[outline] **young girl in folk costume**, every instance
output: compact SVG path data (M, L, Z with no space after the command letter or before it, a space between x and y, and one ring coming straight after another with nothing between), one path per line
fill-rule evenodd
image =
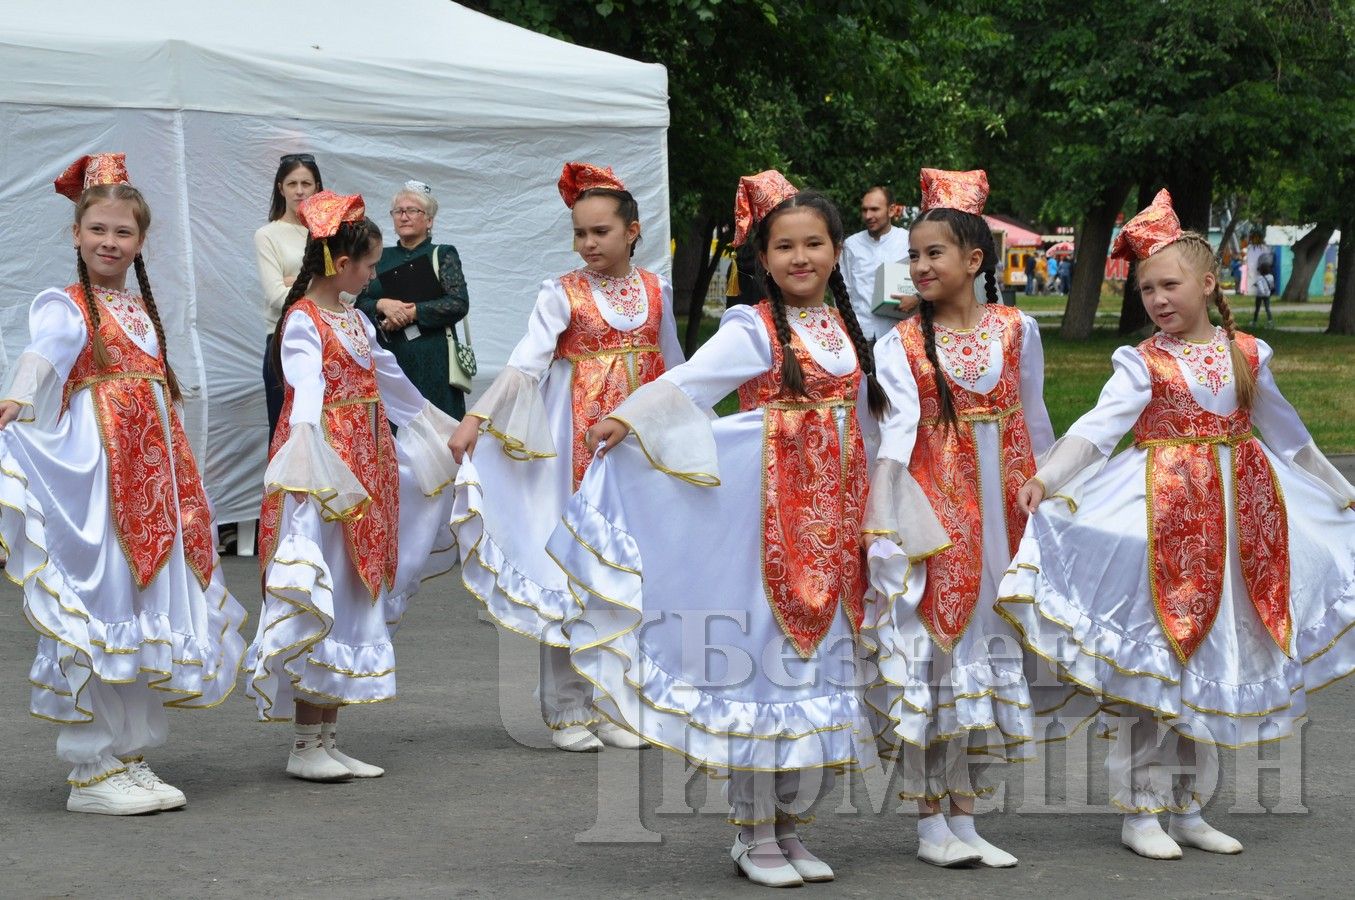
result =
M868 555L873 588L871 639L878 643L879 679L867 696L883 719L882 743L895 752L902 744L903 798L919 802L919 859L937 865L1014 866L1018 860L977 835L972 814L973 798L994 788L980 784L972 764L1023 758L1032 735L1031 702L1018 639L993 608L1000 582L1025 527L1026 515L1016 506L1016 493L1035 470L1035 456L1053 444L1052 428L1043 400L1043 358L1038 326L1032 318L999 302L995 274L997 259L991 232L981 213L988 191L986 173L921 170L922 213L910 231L910 269L921 299L919 315L900 324L875 345L876 365L891 408L881 422L882 443L872 476L867 534L877 536ZM976 303L973 280L983 275L987 304ZM950 822L941 814L941 801L950 800Z
M574 249L586 266L542 284L525 334L498 377L462 423L452 446L463 466L457 481L455 519L464 583L502 627L541 642L540 710L558 749L595 752L605 745L632 749L644 746L631 733L601 720L593 710L591 686L571 668L562 621L574 604L564 575L544 551L569 496L576 490L592 456L584 444L584 432L638 388L684 360L671 308L671 286L667 278L634 266L631 261L641 229L636 201L610 169L573 161L565 165L557 187L573 218ZM481 432L488 434L488 442L468 461Z
M74 236L79 283L39 293L30 310L31 343L16 362L11 385L0 405L0 431L0 533L8 559L6 574L23 588L25 616L41 636L30 676L33 715L58 723L57 755L72 766L68 810L125 816L185 806L184 793L160 780L140 755L167 740L165 707L206 708L219 704L231 693L244 645L238 631L246 615L224 585L216 557L213 515L181 422L178 384L166 360L164 334L141 253L152 217L142 194L128 183L123 153L81 157L56 180L56 191L76 202ZM126 291L127 269L134 268L140 295Z
M249 690L264 721L286 721L295 705L296 737L286 772L305 780L332 781L381 776L383 769L352 758L336 748L336 722L341 706L391 700L397 695L392 634L420 581L454 565L448 523L455 467L447 443L458 423L427 402L410 384L392 355L378 346L370 321L339 298L357 294L370 280L381 251L381 232L366 217L362 198L323 191L302 202L298 211L309 233L301 270L285 302L274 343L286 390L282 414L270 452L260 527L264 604L255 641L248 654ZM399 428L399 439L392 438L391 422Z
M867 494L867 464L860 421L867 394L877 410L883 399L871 376L871 355L854 315L838 265L843 239L842 221L830 201L814 193L798 193L779 173L767 172L741 180L736 213L738 245L754 225L768 300L728 310L718 331L691 360L641 389L589 433L606 462L594 464L548 546L568 574L578 602L567 625L573 664L597 689L595 705L603 715L698 766L729 776L730 821L741 828L730 851L740 872L760 884L785 886L833 878L832 868L810 854L796 834L796 825L838 769L872 766L876 759L867 712L861 701L856 644L865 588L859 532ZM737 388L742 412L711 422L703 411ZM823 304L830 292L838 309Z
M1143 301L1159 332L1136 347L1116 350L1113 374L1094 409L1077 421L1021 491L1020 502L1029 511L1051 493L1072 496L1079 504L1045 503L1033 515L1013 569L1003 583L999 610L1022 630L1029 647L1056 667L1061 677L1120 717L1109 765L1113 803L1126 811L1121 840L1141 856L1179 859L1182 845L1220 853L1240 853L1242 844L1203 822L1192 769L1216 764L1217 746L1233 747L1284 737L1306 712L1306 694L1352 672L1355 657L1355 490L1323 457L1270 375L1270 347L1236 329L1219 286L1215 257L1204 236L1182 231L1165 190L1150 206L1125 225L1113 248L1114 256L1135 258ZM1125 432L1132 431L1135 446L1106 461ZM1173 783L1158 766L1188 769ZM1222 328L1208 321L1209 302L1218 306ZM1165 834L1156 815L1165 808L1173 812Z

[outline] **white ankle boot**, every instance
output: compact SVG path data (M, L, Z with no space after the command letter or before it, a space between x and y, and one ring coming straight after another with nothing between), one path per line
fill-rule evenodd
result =
M1125 815L1122 827L1122 843L1137 854L1146 858L1165 860L1175 860L1183 858L1181 848L1167 833L1163 831L1156 815Z
M321 745L329 756L349 770L355 778L372 778L381 777L386 772L383 768L360 761L351 757L337 749L336 723L321 723Z
M334 782L351 780L354 776L350 769L329 755L321 743L321 724L304 725L297 723L295 740L287 762L286 770L288 774L299 779L320 782Z
M1169 820L1168 835L1179 844L1214 853L1225 854L1237 854L1242 852L1243 846L1238 840L1216 829L1203 820L1199 815L1184 817L1173 814Z

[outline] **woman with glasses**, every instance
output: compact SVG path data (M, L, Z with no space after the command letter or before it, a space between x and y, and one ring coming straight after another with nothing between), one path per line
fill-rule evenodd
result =
M264 301L265 347L263 373L268 413L270 442L282 408L284 392L279 376L271 370L267 362L272 354L272 337L286 297L300 270L308 231L297 216L297 204L324 188L315 158L309 153L282 155L273 183L269 222L257 230L254 236L257 265Z
M395 194L390 211L398 243L384 249L376 270L378 275L357 298L357 306L373 321L383 344L393 353L407 377L433 405L457 419L465 417L464 394L449 381L449 330L467 315L470 301L457 250L450 244L435 245L431 236L438 205L427 184L410 180Z

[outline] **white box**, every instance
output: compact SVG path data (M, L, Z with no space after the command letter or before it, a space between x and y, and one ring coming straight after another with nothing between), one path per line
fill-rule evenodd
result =
M899 319L907 318L909 313L899 309L899 301L893 298L890 294L917 295L917 290L912 281L910 271L910 264L906 261L882 263L877 270L873 295L872 312L876 315Z

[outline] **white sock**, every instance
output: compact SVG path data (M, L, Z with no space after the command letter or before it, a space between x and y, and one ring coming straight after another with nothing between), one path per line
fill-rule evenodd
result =
M972 815L962 815L952 814L948 821L948 826L951 832L962 841L979 838Z
M1125 815L1125 822L1136 830L1141 830L1155 826L1159 826L1158 818L1156 814L1150 813L1133 813Z
M952 834L951 830L947 824L944 815L939 813L918 818L918 834L920 841L935 844L942 844L946 838Z
M1178 813L1174 812L1171 814L1172 820L1175 824L1189 828L1205 824L1202 814L1201 808L1197 801L1192 801L1183 812Z
M301 751L320 746L321 724L307 724L295 723L295 734L294 751Z

